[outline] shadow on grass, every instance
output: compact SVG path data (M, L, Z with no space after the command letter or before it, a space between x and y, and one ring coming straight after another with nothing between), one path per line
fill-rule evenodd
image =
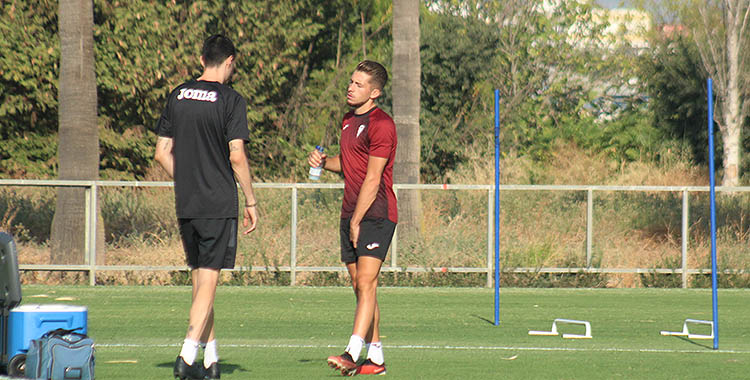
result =
M490 324L494 325L494 321L492 321L486 318L476 314L472 314L471 316L475 317Z
M676 336L674 337L684 341L703 348L711 350L713 349L713 345L708 345L700 343L683 336Z
M220 370L221 374L232 374L236 372L243 373L250 373L251 371L243 368L241 366L229 363L219 360ZM163 363L157 364L157 367L162 368L168 368L172 369L174 366L174 362Z
M298 361L299 363L308 364L318 364L323 368L322 366L328 366L328 364L323 360L319 358L314 358L316 359L299 359ZM338 378L342 377L341 371L337 370L332 369L334 368L328 368L331 370L328 377L333 377Z
M325 360L316 358L317 359L299 359L298 362L307 364L308 363L324 363L324 361Z

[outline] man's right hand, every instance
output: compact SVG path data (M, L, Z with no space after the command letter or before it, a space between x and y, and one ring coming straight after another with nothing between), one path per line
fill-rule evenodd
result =
M308 157L308 164L312 167L317 167L321 166L325 167L325 161L327 157L326 153L322 153L317 150L313 150Z

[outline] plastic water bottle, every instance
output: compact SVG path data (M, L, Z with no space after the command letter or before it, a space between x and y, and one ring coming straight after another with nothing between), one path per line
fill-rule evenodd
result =
M309 179L311 180L315 180L315 181L319 180L321 172L322 172L322 162L321 165L317 167L310 167L309 172ZM320 153L324 153L324 148L320 146L316 146L316 151L317 149Z

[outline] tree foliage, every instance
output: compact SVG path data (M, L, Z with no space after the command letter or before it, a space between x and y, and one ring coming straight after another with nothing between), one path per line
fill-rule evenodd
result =
M323 144L336 155L341 116L348 110L343 99L351 71L364 57L382 62L391 73L393 3L389 0L260 0L256 1L94 0L94 28L100 147L100 178L144 179L152 165L155 125L170 89L200 74L199 52L203 39L211 33L224 33L234 41L240 51L232 86L247 98L251 137L249 149L253 169L258 179L304 179L304 157L314 145ZM501 91L501 134L503 151L546 159L555 139L579 137L580 144L593 147L607 146L580 135L596 136L608 126L594 124L584 107L609 84L628 76L629 53L603 49L602 24L597 22L592 7L585 2L438 0L424 2L421 12L421 173L423 182L443 181L448 172L467 160L465 148L472 144L489 147L493 125L493 88ZM47 177L56 175L57 80L59 55L56 2L40 0L19 1L3 0L0 30L7 38L0 40L4 55L0 56L0 134L5 141L0 148L0 176ZM390 82L378 104L389 113L392 99Z
M554 8L547 8L544 2L514 0L510 1L428 1L429 12L425 16L423 49L423 175L432 180L436 180L466 159L463 147L484 136L490 136L493 126L492 118L494 106L493 89L500 90L501 143L503 151L521 154L533 154L542 159L551 146L544 143L564 135L556 132L581 122L581 108L591 99L594 88L602 82L612 80L614 74L621 70L626 60L612 60L602 45L602 33L606 24L594 20L593 8L588 3L572 1L555 2Z
M324 145L330 154L338 154L338 140L343 114L349 110L345 103L346 90L351 74L357 63L366 58L380 62L390 73L391 49L391 37L389 32L392 20L392 9L390 0L333 1L330 7L323 7L318 20L325 26L317 36L317 40L310 60L309 75L300 77L296 88L287 104L287 109L283 119L284 128L279 131L282 135L275 139L276 143L286 147L287 158L292 162L305 162L304 158L315 145ZM391 108L390 79L386 86L385 94L378 99L378 105L389 113ZM290 179L305 178L307 167L298 167L283 174Z
M152 130L169 92L181 82L200 75L201 69L198 57L203 40L210 34L223 33L233 40L239 52L232 86L248 99L248 117L251 133L250 153L258 176L268 176L269 172L285 165L277 145L269 138L282 128L278 123L283 112L286 99L291 92L310 53L305 47L312 43L322 26L313 20L316 12L311 1L260 1L248 2L226 1L160 2L138 0L125 2L97 2L97 66L102 103L103 126L118 135L135 128L130 136L145 138L150 141L126 145L111 139L103 139L107 149L102 161L116 170L143 175L150 165ZM125 150L136 154L131 161L121 155Z
M707 106L706 73L701 67L700 57L691 38L683 33L671 34L655 33L650 38L652 49L638 59L638 76L643 79L642 85L644 91L649 97L649 104L653 117L653 123L669 137L691 152L694 159L698 163L706 162L708 158L707 151L708 138L706 125L707 115Z
M57 129L57 83L59 56L59 39L57 35L57 2L42 0L0 2L0 33L3 37L0 41L0 121L0 138L3 142L0 146L0 172L5 175L29 178L42 178L53 174L56 151L55 139L47 137Z
M351 68L352 50L360 48L360 13L377 16L388 12L383 1L252 1L157 1L149 0L111 1L95 0L94 5L96 74L99 103L98 109L101 141L101 175L105 178L142 178L150 167L154 140L153 129L169 92L183 81L199 76L201 70L198 58L203 38L214 33L224 33L234 41L240 53L232 86L248 99L251 140L249 148L256 173L259 177L271 177L286 168L302 148L298 137L306 135L309 121L316 121L299 112L305 102L315 103L324 100L321 109L333 103L329 99L311 98L304 94L341 95L340 80L335 92L330 84L322 94L316 90L306 91L306 81L314 77L325 77L319 71L330 70L340 53L339 67ZM59 53L56 1L3 1L0 30L6 37L0 43L4 53L0 59L0 134L6 142L0 149L0 171L4 176L47 177L55 174L54 149L34 149L34 145L55 133L57 125L57 84ZM372 17L365 29L374 30L385 23L384 17ZM345 31L340 50L331 47L341 27ZM331 97L340 105L342 97Z
M681 13L693 19L695 10L700 16L700 21L692 25L692 35L698 48L704 68L713 81L716 95L716 119L722 139L723 178L722 186L738 186L742 171L742 131L745 120L750 114L750 103L746 99L750 91L750 83L746 71L750 64L750 55L747 51L750 41L747 35L747 26L750 21L750 0L705 0L694 6L687 5Z
M722 160L723 172L722 185L734 187L738 184L747 160L742 153L748 149L748 140L744 131L750 118L750 104L747 100L750 93L750 80L746 72L750 64L748 29L750 22L750 0L666 0L658 2L654 0L638 0L638 5L652 12L659 21L658 27L665 25L680 31L685 40L678 43L685 45L698 59L691 58L690 64L696 66L694 78L703 80L702 87L706 87L706 79L710 77L713 81L714 103L714 120L719 130L716 147L719 153L716 158ZM686 103L694 104L700 102L705 103L707 95L705 89L700 98L686 99ZM659 46L658 30L650 37ZM706 153L696 155L699 159L705 159ZM707 152L705 143L701 150ZM646 82L652 78L645 77ZM705 129L706 122L701 123Z
M498 53L497 48L500 37L495 28L477 18L457 17L444 13L423 12L424 22L422 28L422 105L423 111L421 117L423 175L431 179L439 178L447 169L454 168L465 159L463 155L463 147L470 145L486 125L478 124L476 114L484 111L479 108L479 100L488 94L482 94L483 87L481 84L489 79L493 70L489 64Z

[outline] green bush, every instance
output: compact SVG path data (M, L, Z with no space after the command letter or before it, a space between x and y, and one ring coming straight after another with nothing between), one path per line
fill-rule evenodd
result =
M606 288L608 284L609 280L607 275L598 273L586 273L582 271L578 273L510 273L501 275L501 287L523 287L546 288Z
M108 243L123 246L131 245L127 241L152 242L172 239L179 236L174 205L173 190L169 188L117 188L107 187L100 190L100 208L106 232L105 237Z
M9 187L0 187L0 228L4 231L10 233L17 242L24 243L45 244L49 238L51 222L54 214L55 206L55 200L54 191L50 189L38 189L30 190L24 188L20 189Z
M750 274L730 274L720 273L717 278L717 288L729 289L734 288L745 289L750 288ZM712 288L712 277L709 273L693 276L692 287L697 288Z
M662 273L650 272L639 275L642 286L649 288L678 288L682 287L682 273ZM665 259L655 267L664 268L672 268L676 269L681 268L681 263L679 258Z
M290 275L288 272L274 271L251 271L236 271L230 272L230 279L221 281L223 285L244 286L288 286L290 283Z

